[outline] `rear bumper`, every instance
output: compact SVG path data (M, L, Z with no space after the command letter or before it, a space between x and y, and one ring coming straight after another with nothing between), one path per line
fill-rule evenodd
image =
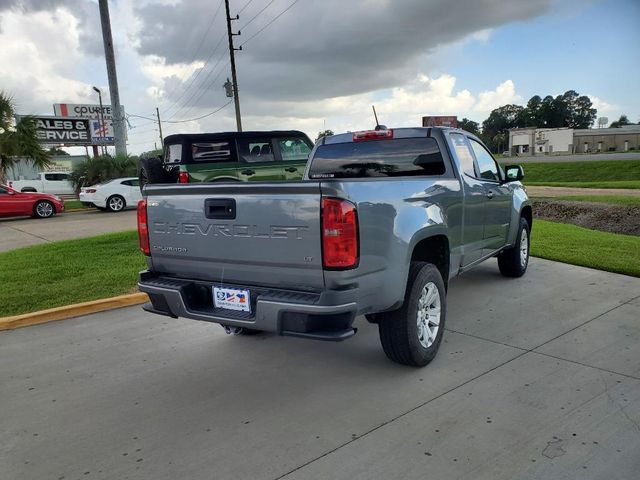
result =
M357 290L335 291L326 291L318 294L304 292L229 284L224 284L225 287L248 289L251 293L251 312L243 312L221 309L213 306L212 287L219 284L195 280L188 280L156 275L152 272L146 271L140 273L139 289L149 295L151 302L142 307L148 312L175 317L180 317L238 327L243 327L276 333L282 335L333 341L341 341L354 335L356 331L352 326L357 310Z

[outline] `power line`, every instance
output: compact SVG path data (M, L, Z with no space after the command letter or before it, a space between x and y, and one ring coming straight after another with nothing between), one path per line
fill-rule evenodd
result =
M244 46L258 35L273 23L279 18L296 4L299 0L295 0L280 13L266 24L250 37L240 45L240 47Z
M217 80L228 64L228 62L224 65L214 78L207 84L207 82L224 57L221 57L206 75L198 88L192 92L188 99L183 103L185 104L173 113L168 119L174 118L181 111L183 116L191 112L198 102L207 91L212 84ZM191 101L198 95L193 102ZM197 94L201 91L201 94ZM192 106L189 106L190 102Z
M277 0L272 0L256 14L246 23L241 27L240 26L240 30L244 29L245 28L250 24L260 15L270 6ZM239 11L238 14L240 13Z
M171 121L167 120L163 120L164 123L176 124L189 122L199 120L210 116L220 111L230 104L232 100L229 101L220 107L208 113L191 119L175 120ZM140 118L144 118L155 121L157 124L157 120L142 116L138 115L130 114L128 115L133 116ZM141 132L133 132L136 133L143 133ZM157 130L158 129L152 129Z
M201 116L190 119L181 120L177 121L168 121L166 120L163 122L168 123L175 124L189 122L199 120L210 116L220 111L230 104L233 100L229 100L228 102L215 110L211 112Z
M253 1L254 0L248 0L246 4L237 12L238 15L244 11Z
M166 115L168 111L176 105L183 98L186 93L191 87L209 62L213 57L226 35L227 34L223 34L219 39L214 48L212 52L205 62L203 66L199 69L191 79L190 83L183 91L181 95L174 101L172 105L163 112ZM173 118L177 113L181 109L177 109L169 118Z
M202 37L199 45L191 59L190 64L194 62L202 46L218 16L224 0L220 0L220 2L214 13L214 15L205 33ZM176 85L167 96L168 98L175 93L177 87ZM183 82L186 76L186 74L180 79L180 83L184 83ZM169 110L173 105L166 109Z

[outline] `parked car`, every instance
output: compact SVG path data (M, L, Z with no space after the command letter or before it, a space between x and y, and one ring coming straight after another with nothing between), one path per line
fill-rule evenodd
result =
M19 192L5 185L0 185L0 217L25 216L32 216L40 218L48 218L64 211L64 201L60 198L54 195L30 192Z
M65 172L42 172L38 174L38 178L33 180L13 180L8 182L8 186L18 192L34 192L47 193L55 195L71 195L75 193L74 188L69 178L69 173Z
M79 199L84 206L92 206L102 210L107 210L113 212L118 212L128 208L135 208L138 202L142 197L139 185L139 180L135 177L128 177L124 178L119 178L107 181L100 184L82 188L79 194Z
M138 229L141 249L147 256L148 270L141 273L138 286L152 301L143 307L150 312L223 324L228 333L243 333L261 330L295 337L337 341L354 336L353 320L361 314L378 326L382 347L389 359L404 364L422 366L433 360L445 330L446 295L450 279L486 260L497 257L500 272L507 277L521 277L528 267L532 208L521 181L524 170L518 165L506 166L504 172L477 136L458 129L434 127L389 129L339 134L318 140L307 165L304 181L224 184L146 185L145 199L138 204ZM500 309L500 298L494 298L490 304Z
M163 156L140 159L139 176L141 187L148 183L179 183L225 181L261 181L300 180L313 145L307 135L299 131L253 131L249 132L237 132L171 135L165 138Z

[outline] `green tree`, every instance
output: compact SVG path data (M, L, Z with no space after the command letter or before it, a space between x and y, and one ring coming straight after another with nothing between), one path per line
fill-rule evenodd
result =
M69 153L57 147L52 147L47 150L50 155L53 156L69 156Z
M70 175L70 180L77 192L83 187L93 185L117 178L122 177L131 177L137 175L137 157L125 156L113 157L109 155L101 155L103 156L91 157L76 165Z
M33 117L23 115L16 123L14 104L11 96L0 90L0 182L6 182L7 172L18 160L23 158L29 160L38 168L44 168L51 164L50 155L42 146L38 140L36 126Z
M525 127L524 107L517 105L510 104L494 109L489 116L482 124L482 139L493 152L498 152L504 144L503 137L496 136L503 133L508 139L508 129Z
M612 122L609 126L609 128L618 128L625 125L631 125L631 123L626 115L622 114L617 121Z
M480 126L478 122L473 121L466 118L462 118L464 119L458 121L458 127L468 132L478 135L480 130Z
M333 136L334 134L334 132L332 130L328 129L318 133L316 140L316 141L321 138L327 136Z

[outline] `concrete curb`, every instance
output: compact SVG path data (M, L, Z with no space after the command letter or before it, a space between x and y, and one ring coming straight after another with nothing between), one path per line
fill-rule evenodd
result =
M88 314L146 303L149 299L146 293L135 293L75 304L19 315L4 317L0 317L0 331L13 329L55 321L67 319Z

